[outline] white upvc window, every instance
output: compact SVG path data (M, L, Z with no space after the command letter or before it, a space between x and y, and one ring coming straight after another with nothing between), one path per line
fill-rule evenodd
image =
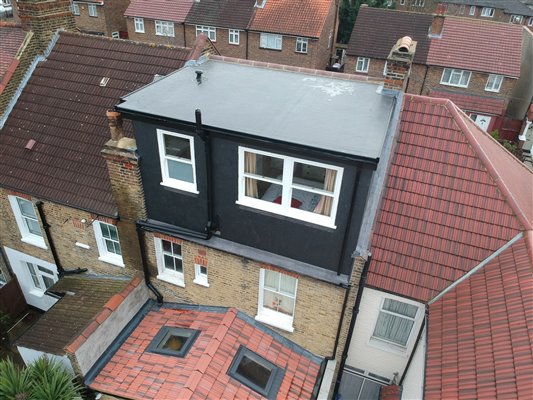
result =
M134 26L135 32L140 33L144 33L145 31L144 23L144 19L142 18L134 18Z
M418 7L423 7L425 2L425 0L414 0L413 2L413 6Z
M97 17L98 15L97 8L95 4L88 4L88 12L90 17Z
M510 20L511 23L518 24L522 24L523 20L523 16L519 15L511 15Z
M71 10L72 14L78 16L80 15L80 11L79 4L76 2L72 2L71 6Z
M490 74L487 80L485 91L498 92L500 91L503 80L503 76L501 75L494 74Z
M369 58L363 57L358 57L357 59L356 68L356 72L358 72L367 73L369 68L369 62L370 62Z
M117 266L124 267L121 248L119 240L118 231L117 227L114 225L100 221L94 221L93 226L98 249L100 255L98 259L101 261L109 263Z
M208 278L208 267L204 265L196 264L195 265L195 277L193 281L194 283L202 286L209 287Z
M453 69L449 68L444 68L440 83L445 85L468 88L468 86L471 75L471 72L466 70Z
M418 311L418 307L414 305L388 298L384 298L381 304L379 315L373 333L372 338L405 348L406 348L412 333Z
M260 36L260 46L261 48L278 50L282 50L282 35L276 34L261 33Z
M157 129L157 134L160 160L162 176L162 180L161 184L167 186L190 192L197 193L194 147L194 138L190 136L168 131Z
M235 29L229 29L229 36L228 40L229 44L238 45L240 44L240 31Z
M114 33L113 31L111 37L116 39L120 38L120 34L119 31L115 31Z
M155 237L155 244L158 272L157 278L164 281L183 287L185 286L184 277L182 251L181 243L173 242Z
M196 36L197 36L202 33L204 33L212 42L216 42L216 29L215 27L199 25L196 25Z
M239 147L239 165L238 204L289 217L313 223L335 229L335 220L342 179L343 168L316 162L258 150L243 147Z
M388 63L387 62L386 60L385 62L383 72L383 76L386 76Z
M46 249L46 246L41 228L36 213L33 203L31 201L15 196L8 196L9 201L21 235L21 241Z
M167 21L155 20L155 25L156 35L161 36L175 37L174 28L174 23L169 21Z
M44 292L51 287L54 283L58 281L58 277L56 272L49 268L33 263L29 262L25 262L29 276L30 276L32 285L33 285L33 290Z
M529 27L533 26L533 17L529 17L528 19L527 26Z
M4 274L0 269L0 287L4 285L7 281L5 276Z
M405 0L400 0L400 5L405 5Z
M296 39L296 52L301 53L307 53L308 51L308 38L298 37Z
M297 287L298 280L291 276L275 271L264 269L260 269L260 276L259 300L256 320L290 332L294 331L293 324L296 301Z
M469 15L471 16L475 16L476 12L476 6L471 6L469 11Z
M481 16L484 17L491 17L491 19L494 15L494 8L487 7L483 7L481 11Z

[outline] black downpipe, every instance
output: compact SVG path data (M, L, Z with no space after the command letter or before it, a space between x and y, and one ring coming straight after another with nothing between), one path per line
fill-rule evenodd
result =
M342 264L348 240L348 238L350 231L349 224L344 235L337 268L337 273L338 277L341 274ZM351 198L349 214L350 218L353 216L353 212L356 194L359 183L361 173L361 169L358 165L354 186Z
M163 296L153 285L150 280L150 275L146 260L146 254L143 241L142 227L137 223L136 226L137 233L141 255L141 261L146 285L152 292L156 297L158 305L163 305Z
M428 72L429 67L427 66L425 66L425 71L423 81L421 85L420 93L418 94L422 95L422 94L425 84Z
M204 143L206 162L206 171L207 187L206 191L207 203L207 224L205 228L205 232L208 240L211 237L212 233L215 228L213 222L213 193L211 149L211 142L209 136L204 132L202 124L202 117L200 108L195 110L196 131L197 135L201 138Z
M70 275L82 273L87 272L87 268L78 268L75 270L64 270L60 262L57 252L50 230L50 226L47 221L44 213L43 206L44 203L41 201L37 201L35 205L36 205L45 233L52 255L53 259L58 271L59 276Z
M368 271L371 260L371 256L370 254L364 265L361 277L354 307L352 313L352 318L350 324L346 341L338 371L339 371L335 385L333 394L333 398L336 398L339 388L342 375L345 365L348 353L348 349L352 338L356 320L359 312L360 303L362 298L362 294L365 286Z
M411 364L418 346L421 339L422 333L425 327L426 322L428 315L428 311L427 306L426 304L425 316L422 323L419 331L417 337L415 344L411 353L407 364L402 375L402 377L399 382L399 386L402 386L406 373L408 370Z

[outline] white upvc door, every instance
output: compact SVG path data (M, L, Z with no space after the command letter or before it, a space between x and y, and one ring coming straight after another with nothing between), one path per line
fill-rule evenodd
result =
M485 131L488 131L492 117L490 116L478 114L471 114L470 117L479 127Z

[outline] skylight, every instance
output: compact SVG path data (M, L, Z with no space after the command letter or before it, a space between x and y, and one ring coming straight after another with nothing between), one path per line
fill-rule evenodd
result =
M160 354L181 357L185 356L193 344L200 332L197 330L163 326L147 348L147 351Z

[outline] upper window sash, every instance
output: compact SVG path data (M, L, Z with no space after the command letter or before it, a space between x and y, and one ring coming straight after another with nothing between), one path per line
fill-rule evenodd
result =
M276 34L260 33L260 47L269 49L282 50L282 35Z
M405 348L409 342L418 314L418 307L412 304L388 298L384 298L381 303L380 310L373 334L373 338L397 345Z
M100 256L98 260L122 267L124 267L121 248L119 239L117 226L100 221L94 221L93 225L98 249Z
M487 7L483 7L481 11L481 16L486 17L493 17L494 15L494 8Z
M194 193L199 193L197 189L195 161L194 140L192 136L185 135L160 129L157 129L157 135L162 177L161 184L167 186Z
M258 150L243 147L239 147L239 173L238 204L244 205L335 229L335 221L342 180L343 168L326 164ZM279 167L276 176L251 172L247 171L246 163L255 163L255 161L245 161L245 158L254 157L253 154L270 158ZM320 187L313 186L316 182L300 178L297 170L304 169L323 169L325 175ZM258 185L262 186L263 192L258 191ZM308 208L308 210L300 209L301 206Z
M229 29L228 34L229 35L228 40L229 44L239 45L240 41L240 31L235 29Z
M145 32L144 23L144 19L142 18L134 18L134 22L135 32L139 33L143 33Z
M476 12L476 8L478 7L475 6L471 6L469 11L469 15L472 16L474 16Z
M98 15L97 9L96 5L92 4L88 4L88 12L89 16L93 17L97 17Z
M78 16L80 15L80 11L79 4L75 2L72 2L71 6L71 10L73 14L74 15Z
M358 57L357 59L356 68L356 72L368 72L369 64L369 58L363 57Z
M523 16L519 15L511 15L510 20L511 23L520 24L522 24L523 20Z
M490 74L487 80L485 91L498 92L500 91L503 80L503 76L501 75L494 74Z
M468 86L471 75L471 72L466 70L452 69L448 68L444 68L440 83L445 85L461 87L467 88Z
M174 27L174 23L172 22L167 21L155 20L155 23L156 35L163 36L173 37L175 36Z
M46 249L46 246L38 218L33 204L31 201L15 196L8 196L8 199L12 208L21 236L21 241Z
M212 42L216 42L216 28L214 27L208 26L196 25L196 35L197 37L200 33L204 33Z
M307 53L308 51L308 38L298 37L296 39L296 52L301 53Z

